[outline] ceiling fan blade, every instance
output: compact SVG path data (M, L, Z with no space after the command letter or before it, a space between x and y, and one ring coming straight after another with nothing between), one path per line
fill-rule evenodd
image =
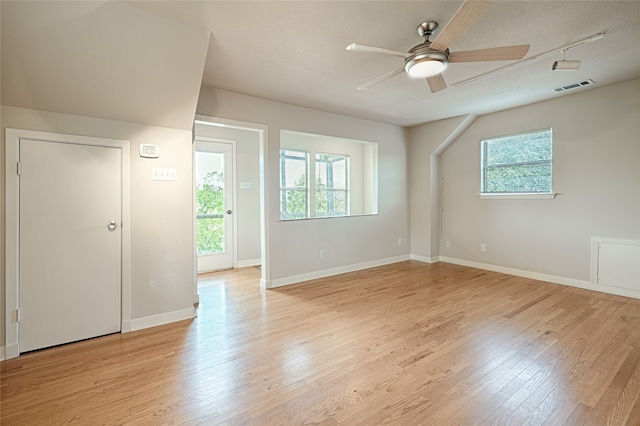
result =
M357 90L364 90L387 79L402 73L404 72L404 68L399 68L401 69L398 69L383 75L375 79L368 82L357 88Z
M430 46L433 49L443 51L447 49L454 41L471 27L487 10L492 4L488 1L466 0L456 12L452 18L445 26L435 38Z
M530 45L527 44L523 45L518 45L499 47L457 52L451 52L449 55L449 62L479 62L490 61L513 60L518 60L523 58L529 50Z
M405 52L401 52L383 48L353 43L346 47L346 50L351 51L359 52L374 53L390 55L399 57L404 58L409 54Z
M432 93L435 93L442 90L447 88L447 84L442 75L443 74L437 74L437 75L430 77L427 78L427 82Z

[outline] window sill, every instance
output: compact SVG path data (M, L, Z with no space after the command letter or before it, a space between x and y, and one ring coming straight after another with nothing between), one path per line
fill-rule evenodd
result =
M477 198L484 199L500 199L504 200L509 199L509 200L532 199L555 199L558 193L544 193L546 194L530 193L529 194L523 193L520 194L516 193L512 193L508 194L479 194Z
M356 214L337 216L330 216L312 217L285 219L281 218L277 221L286 223L287 222L294 222L314 220L323 220L343 218L365 217L368 216L378 216L378 213L365 213L361 214Z

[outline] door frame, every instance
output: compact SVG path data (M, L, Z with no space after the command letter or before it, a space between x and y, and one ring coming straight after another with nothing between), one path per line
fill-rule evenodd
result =
M7 128L5 132L5 144L6 148L5 163L5 187L6 191L5 218L5 252L6 256L5 283L5 359L14 358L20 356L19 345L19 240L19 179L17 173L17 166L19 159L19 145L20 139L29 139L52 142L68 143L93 146L99 146L120 149L122 165L121 169L122 187L121 268L121 333L131 332L131 226L130 203L130 141L36 131Z
M237 205L237 193L236 189L237 183L236 144L237 140L214 137L202 136L195 136L192 146L193 156L193 162L194 166L193 170L194 180L193 187L194 185L194 223L195 224L197 220L195 216L195 161L196 145L197 141L225 144L231 145L232 165L232 212L231 216L232 224L233 247L232 254L233 257L232 268L238 268L237 253L237 223L236 219ZM194 245L196 260L196 273L198 273L197 260L197 246ZM196 232L196 226L194 226L194 242L197 237Z
M269 179L268 172L269 168L268 127L267 125L197 114L194 121L199 124L243 130L258 133L260 149L260 207L261 229L261 277L260 284L261 288L271 288L270 247L270 222ZM194 300L197 304L198 299L197 288L197 267L195 263L197 259L194 255L194 275L193 279L194 295ZM195 235L195 220L194 222L194 237ZM194 130L194 141L196 136ZM195 198L192 204L195 205Z

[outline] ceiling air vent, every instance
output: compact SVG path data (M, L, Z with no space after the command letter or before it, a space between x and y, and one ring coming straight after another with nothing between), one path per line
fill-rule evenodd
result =
M578 88L581 87L589 85L594 84L593 80L589 79L581 82L568 85L553 89L556 93Z

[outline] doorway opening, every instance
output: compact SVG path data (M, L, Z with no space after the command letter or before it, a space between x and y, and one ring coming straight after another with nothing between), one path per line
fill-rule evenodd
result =
M233 236L233 268L254 267L260 269L260 287L270 288L269 242L268 199L266 195L268 185L266 173L268 161L268 141L267 126L208 116L197 115L194 126L194 207L194 238L197 238L197 185L195 181L197 177L196 154L200 141L229 143L232 147L231 177L235 194L231 202L223 211L223 215L232 226L230 232L223 237ZM198 302L198 278L197 273L194 279L194 287L195 301ZM195 272L198 271L198 254L194 253ZM212 219L221 222L218 216L209 218L201 217L201 219ZM214 183L212 174L210 183ZM210 213L217 216L221 213ZM215 176L220 184L219 176Z

